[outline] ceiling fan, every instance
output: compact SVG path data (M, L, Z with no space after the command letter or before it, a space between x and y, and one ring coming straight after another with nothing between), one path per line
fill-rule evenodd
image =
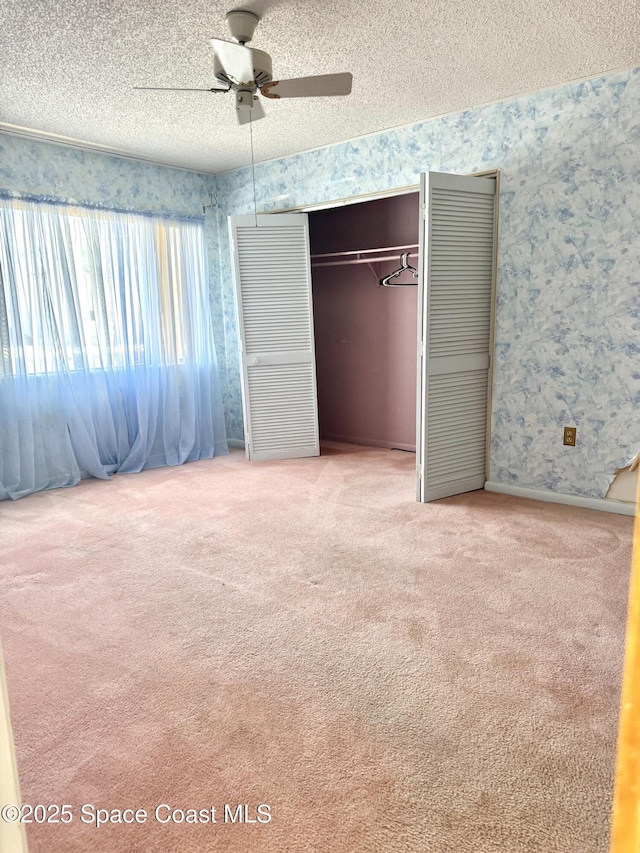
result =
M348 73L331 74L282 80L273 80L271 57L266 52L245 46L251 40L260 19L254 13L242 10L228 12L225 18L234 41L212 38L210 42L214 51L214 78L225 88L195 89L180 89L160 87L133 87L137 89L168 91L182 91L235 92L237 117L240 124L256 121L266 115L256 92L269 99L304 97L342 96L350 94L352 86L352 75Z

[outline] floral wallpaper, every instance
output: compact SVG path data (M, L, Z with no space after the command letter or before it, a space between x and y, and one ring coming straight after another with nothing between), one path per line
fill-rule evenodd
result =
M500 217L490 479L499 483L595 498L603 498L616 468L630 459L640 448L640 68L515 99L255 166L258 212L310 204L415 184L423 171L467 173L500 169ZM228 426L231 436L242 437L242 417L226 215L253 212L251 170L243 169L217 176L222 322L225 330ZM561 434L565 425L577 426L577 447L564 447Z

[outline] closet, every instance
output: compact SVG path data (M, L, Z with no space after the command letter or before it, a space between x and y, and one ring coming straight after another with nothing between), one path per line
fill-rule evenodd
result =
M319 425L321 439L412 451L416 449L417 317L417 277L409 271L389 280L387 287L379 281L402 267L401 258L404 254L412 268L417 269L419 230L419 193L415 192L309 213L309 225Z
M416 451L416 499L428 501L484 487L487 477L497 220L496 179L483 176L464 176L431 172L420 175L420 191L318 211L229 216L229 234L235 287L246 454L249 460L262 461L320 455L320 423L324 438ZM416 288L411 271L393 277L403 255L403 266L415 266L419 272Z

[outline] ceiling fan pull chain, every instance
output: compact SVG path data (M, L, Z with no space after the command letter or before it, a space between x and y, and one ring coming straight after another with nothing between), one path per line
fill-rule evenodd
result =
M256 192L255 169L254 155L253 134L253 124L251 116L251 109L249 113L250 138L251 150L252 183L253 183L254 212L255 227L257 228L257 211Z

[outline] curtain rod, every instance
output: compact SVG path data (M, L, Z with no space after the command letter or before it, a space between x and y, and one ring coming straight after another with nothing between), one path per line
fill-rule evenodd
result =
M0 188L0 200L17 201L55 206L74 207L107 212L119 213L178 221L193 222L203 222L205 217L201 214L193 215L172 213L164 211L141 210L135 208L119 207L99 202L78 201L72 198L64 198L47 195L40 195L8 190Z

